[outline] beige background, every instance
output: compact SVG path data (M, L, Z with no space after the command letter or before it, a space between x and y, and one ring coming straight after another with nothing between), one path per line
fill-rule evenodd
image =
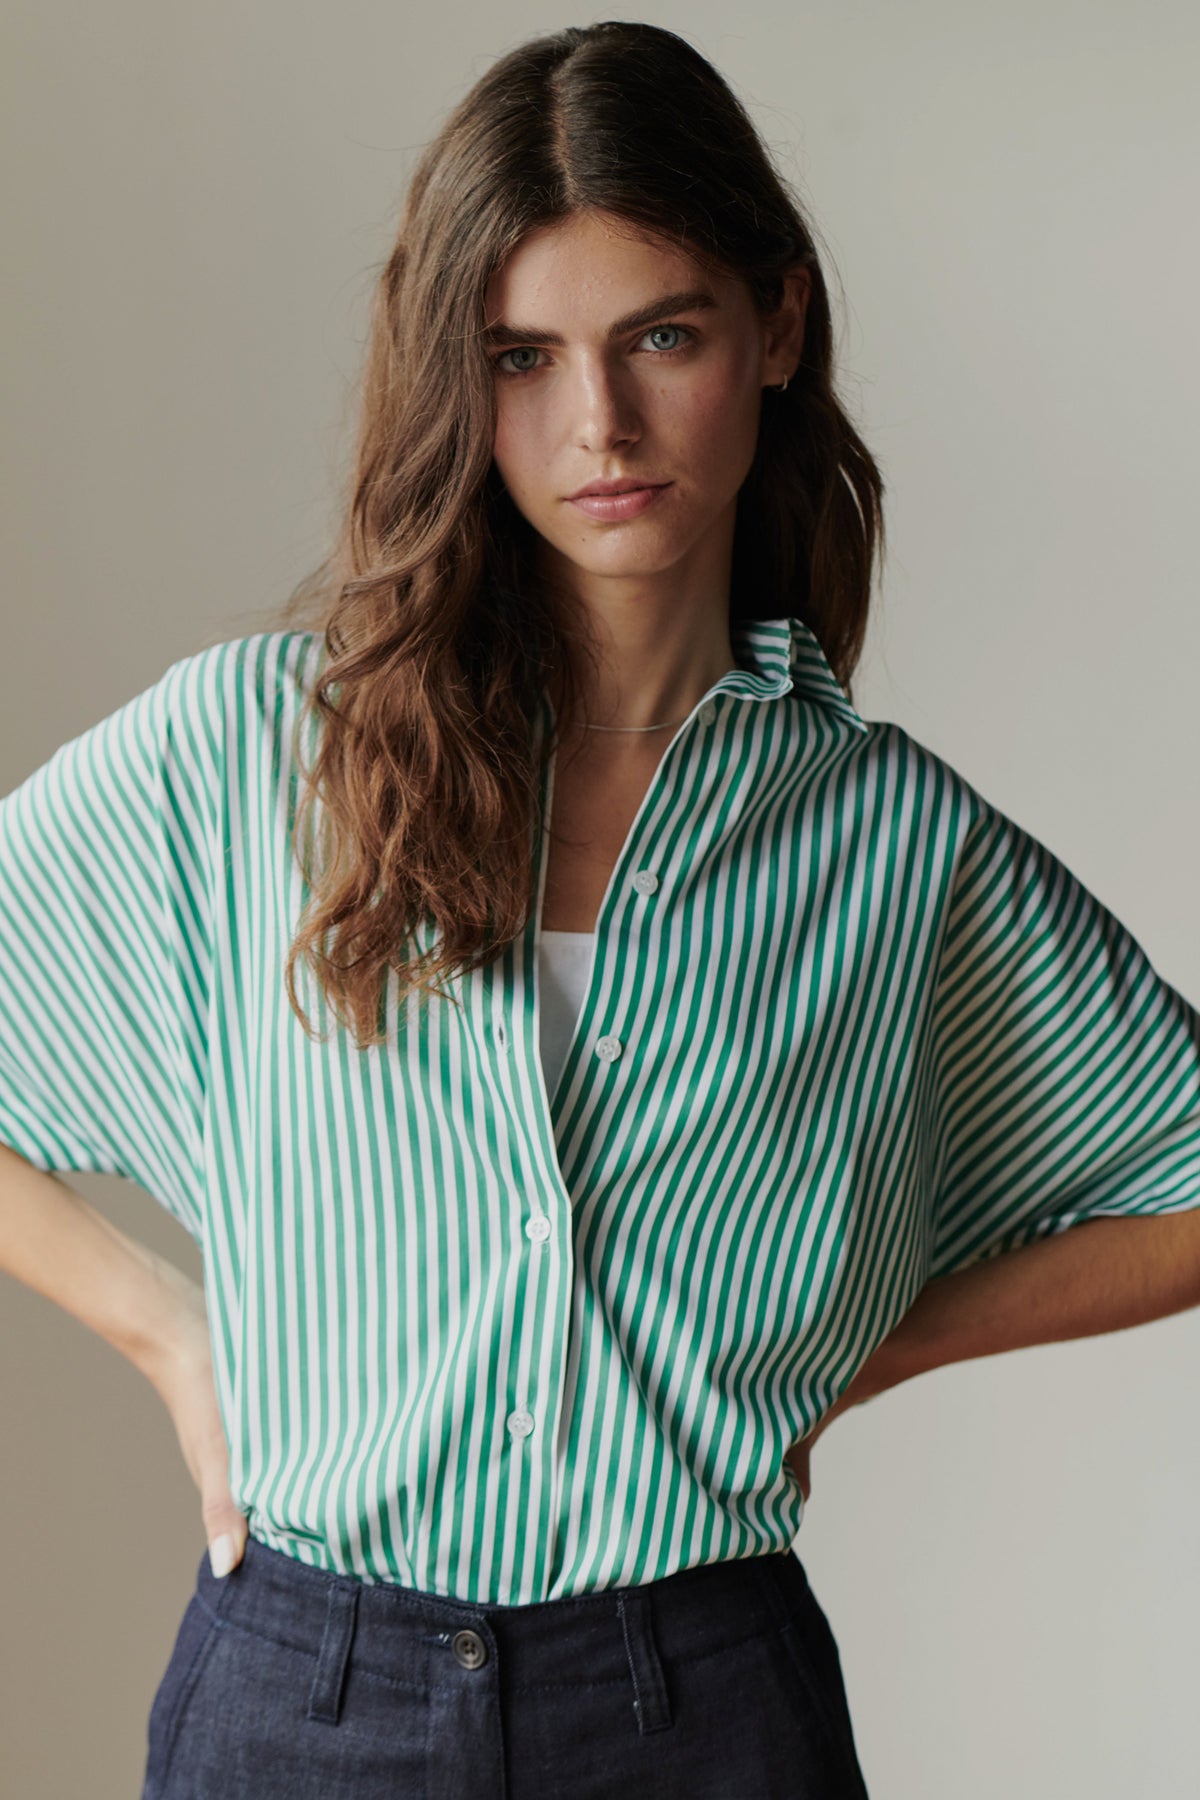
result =
M1200 1002L1200 624L1196 596L1198 14L1186 0L741 6L695 2L634 13L681 30L734 82L808 202L840 285L844 392L888 478L892 551L855 698L866 716L899 720L1056 851L1135 932L1163 976ZM9 0L4 33L6 663L0 741L2 792L201 643L251 632L322 552L374 265L386 254L413 153L496 54L537 31L600 15L558 7L314 5ZM1200 1625L1199 1312L1122 1333L938 1370L839 1420L814 1453L814 1493L798 1547L838 1636L871 1800L1194 1800ZM0 1790L5 1800L127 1800L140 1786L146 1718L205 1545L197 1497L157 1395L101 1340L12 1280L0 1281L3 1599L0 1633ZM196 1247L147 1194L117 1179L81 1176L77 1189L198 1276Z

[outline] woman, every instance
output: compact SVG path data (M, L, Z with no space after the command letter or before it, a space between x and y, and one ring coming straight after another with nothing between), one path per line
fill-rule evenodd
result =
M838 1411L937 1363L1157 1315L1200 1300L1200 1019L1066 867L898 726L863 721L849 699L882 529L880 472L836 400L827 291L809 230L726 83L676 35L614 22L537 38L497 62L422 155L376 299L356 458L337 549L273 629L185 656L145 693L61 751L2 807L0 1014L24 1061L0 1051L5 1196L12 1199L5 1265L76 1311L138 1362L165 1398L202 1497L208 1549L150 1717L145 1800L194 1795L841 1796L865 1795L836 1640L792 1548L809 1491L811 1445ZM118 1170L156 1194L205 1248L205 1294L56 1191L52 1170Z

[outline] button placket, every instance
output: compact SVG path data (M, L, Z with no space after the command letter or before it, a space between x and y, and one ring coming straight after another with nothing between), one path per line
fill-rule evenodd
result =
M511 1435L519 1439L529 1436L535 1428L535 1421L531 1412L524 1408L517 1408L508 1415L507 1426Z
M618 1060L623 1051L623 1041L615 1034L605 1034L597 1040L594 1047L595 1053L600 1059L611 1064ZM659 889L659 878L650 870L642 869L635 872L631 878L632 884L636 891L643 895L652 895Z

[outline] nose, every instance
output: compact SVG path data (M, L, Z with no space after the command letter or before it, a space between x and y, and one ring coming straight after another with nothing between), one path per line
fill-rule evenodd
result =
M598 360L580 369L571 387L576 443L579 448L594 453L636 442L641 434L641 423L632 383L624 377L623 371Z

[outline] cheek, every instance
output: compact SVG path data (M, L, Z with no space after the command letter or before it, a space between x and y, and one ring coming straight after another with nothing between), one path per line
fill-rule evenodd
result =
M761 405L752 370L730 365L693 384L682 398L674 422L675 441L688 451L691 464L698 470L710 470L716 478L724 471L733 471L736 479L741 480L756 445Z
M493 458L504 482L514 496L537 486L538 472L548 467L548 452L544 431L533 408L522 406L515 396L511 400L501 392L497 398L496 428L493 449Z

